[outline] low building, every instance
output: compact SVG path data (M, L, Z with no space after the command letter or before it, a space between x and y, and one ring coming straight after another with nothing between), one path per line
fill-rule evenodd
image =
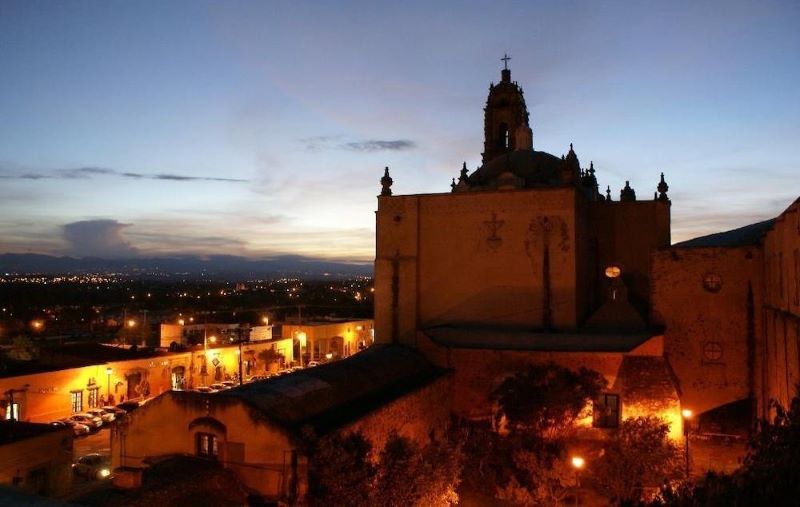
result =
M70 489L72 478L73 437L71 428L16 421L0 421L0 486L9 486L18 488L24 492L45 495L64 495Z
M33 361L0 373L0 412L8 418L13 414L20 421L47 422L95 407L127 400L143 400L171 390L188 389L232 378L238 375L240 353L243 378L263 373L268 366L263 358L263 352L272 349L290 363L293 359L292 340L270 340L222 346L211 346L205 351L201 346L188 351L171 353L157 350L137 350L97 344L67 345L42 353L39 361ZM46 359L51 355L56 359Z
M221 323L206 323L188 324L180 320L178 323L161 323L160 328L160 346L164 348L201 344L208 340L218 343L230 343L242 340L246 341L271 340L273 326L269 325L257 326L250 326L246 324L235 323L231 324Z
M324 360L329 353L332 360L347 357L373 344L374 340L374 320L327 319L310 321L299 324L286 324L282 326L281 334L284 339L294 339L302 349L305 360L310 361Z
M420 442L427 441L432 433L441 435L450 418L450 377L448 372L431 364L418 352L408 347L387 345L373 348L347 359L212 394L175 391L163 394L129 415L124 424L116 426L112 434L112 464L129 471L174 455L194 455L221 462L227 469L233 470L250 491L270 499L298 498L306 490L306 459L301 448L304 436L309 429L319 436L336 431L360 431L378 448L382 448L391 430Z

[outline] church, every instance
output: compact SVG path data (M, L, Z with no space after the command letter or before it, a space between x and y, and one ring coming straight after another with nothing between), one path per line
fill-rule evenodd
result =
M534 132L522 89L505 66L499 82L491 85L484 110L484 141L481 166L471 171L464 164L447 192L415 195L393 195L389 167L385 170L378 199L375 274L375 342L401 344L419 349L431 362L453 371L453 410L456 415L477 420L491 418L490 392L507 376L529 364L553 361L567 368L585 366L605 375L610 389L595 404L595 416L585 436L598 436L627 417L655 414L671 423L671 436L682 439L685 409L699 416L693 422L716 432L746 429L755 415L768 416L769 398L786 402L800 376L798 320L800 225L797 200L779 218L732 231L671 245L669 188L663 173L653 173L653 186L638 193L627 183L618 191L600 187L594 163L582 164L572 143L561 157L536 149Z
M669 189L663 174L653 174L653 187L638 193L626 183L618 192L602 191L594 164L582 165L572 144L562 157L535 149L533 131L522 88L504 67L500 82L491 86L485 108L483 164L471 172L465 165L443 193L394 196L388 167L383 175L376 216L375 303L375 345L346 359L213 394L178 391L165 392L117 424L111 441L118 486L139 487L148 467L176 454L216 460L235 475L248 492L294 505L308 490L308 457L303 442L308 429L318 436L359 431L379 450L392 432L414 439L421 445L445 434L452 415L482 425L497 422L490 394L505 378L532 365L552 362L571 369L588 368L604 376L608 387L588 408L592 412L579 420L574 446L599 452L603 442L626 418L654 415L670 423L670 438L684 440L686 428L696 437L743 438L756 418L772 415L771 399L787 405L800 378L800 198L774 219L672 245ZM713 453L694 453L691 466L697 473L720 464ZM683 410L696 414L688 426Z

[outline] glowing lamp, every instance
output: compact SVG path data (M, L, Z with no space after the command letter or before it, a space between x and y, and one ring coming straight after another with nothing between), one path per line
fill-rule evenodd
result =
M333 354L329 352L328 354L327 352L325 357L329 360L332 359L333 355Z
M133 319L131 319L127 321L128 328L129 327L133 328L136 324L136 321Z
M111 367L107 367L106 369L106 373L107 375L111 375L112 371L112 368Z
M681 413L684 419L688 419L687 420L692 418L693 414L692 410L688 409L683 409Z
M605 268L605 276L608 278L617 278L621 275L621 271L620 267L615 265L612 265Z
M575 469L579 470L583 468L585 464L585 459L579 456L575 456L571 458L571 461L572 465Z
M178 324L182 326L185 325L185 320L183 319L179 319L178 322Z
M209 337L209 341L212 343L216 343L217 339L218 338L214 335L213 335Z

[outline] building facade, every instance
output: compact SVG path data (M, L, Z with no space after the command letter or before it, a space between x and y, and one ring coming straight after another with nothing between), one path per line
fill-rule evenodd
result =
M534 149L532 130L522 88L511 80L510 70L503 69L500 83L491 85L485 109L483 164L471 173L464 165L447 193L401 196L391 195L392 181L387 169L378 199L375 274L375 334L377 343L401 343L421 348L435 363L454 369L454 410L459 417L486 418L492 413L488 395L506 376L532 363L554 362L567 367L587 366L604 374L610 389L602 398L615 406L612 428L625 416L656 414L673 422L673 436L682 435L681 406L676 385L665 360L662 332L650 323L652 288L651 251L670 246L670 202L664 177L653 176L654 197L641 201L627 182L617 196L601 191L594 163L582 166L573 146L561 157Z
M124 349L93 344L89 347L59 347L59 355L74 354L83 365L73 367L43 366L44 371L34 373L0 376L0 393L4 394L0 404L0 409L7 417L13 412L18 421L46 422L62 418L97 406L129 400L144 400L171 390L184 390L228 379L238 373L240 352L239 345L213 346L205 350L201 348L184 352L170 353L163 352L139 353ZM243 374L245 378L257 374L263 374L268 366L259 356L264 350L273 349L291 363L293 355L291 339L243 343L241 349Z

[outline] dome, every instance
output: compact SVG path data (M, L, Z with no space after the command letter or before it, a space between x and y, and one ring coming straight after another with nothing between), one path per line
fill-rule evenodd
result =
M468 179L469 184L473 187L495 188L500 175L506 172L511 172L524 183L524 188L559 185L562 183L558 172L564 162L559 158L546 152L529 150L518 150L497 157L477 169Z

